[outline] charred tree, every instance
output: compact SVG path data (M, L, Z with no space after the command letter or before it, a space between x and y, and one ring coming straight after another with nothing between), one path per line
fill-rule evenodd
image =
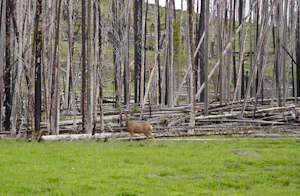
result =
M142 36L142 1L140 0L134 0L134 65L135 65L134 69L134 73L135 79L134 78L135 98L135 103L138 103L140 100L140 94L139 89L140 91L141 70L141 56Z
M37 0L36 9L36 22L35 26L36 30L36 38L35 36L36 42L36 49L35 68L35 132L36 136L38 134L40 130L41 112L41 100L42 102L41 96L42 98L41 91L41 74L42 54L42 23L43 19L42 6L42 0Z
M12 107L11 102L11 80L10 76L11 72L11 52L10 37L11 37L10 33L11 25L10 10L10 6L6 6L6 45L5 58L6 56L5 63L5 72L4 77L5 95L5 99L4 103L5 107L5 131L10 131L10 120Z

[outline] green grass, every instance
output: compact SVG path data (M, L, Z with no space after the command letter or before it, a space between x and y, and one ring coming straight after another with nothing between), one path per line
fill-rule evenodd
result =
M30 142L0 140L0 195L300 195L300 155L299 150L300 144L299 140L291 139L274 140L270 139L255 140L251 139L234 140L197 142L158 142L154 144L151 140L148 146L143 146L144 142L135 142L131 145L126 141L109 141L108 143L91 141L65 142ZM260 152L262 156L248 156L229 153L234 149Z

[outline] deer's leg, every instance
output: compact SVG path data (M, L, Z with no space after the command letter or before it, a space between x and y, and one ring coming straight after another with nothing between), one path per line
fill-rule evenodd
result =
M133 136L133 132L131 132L130 135L130 143L132 143Z
M150 136L146 133L144 133L146 137L146 139L145 143L148 144L147 142L149 137Z
M154 143L157 143L155 141L155 137L150 133L149 134L153 139Z

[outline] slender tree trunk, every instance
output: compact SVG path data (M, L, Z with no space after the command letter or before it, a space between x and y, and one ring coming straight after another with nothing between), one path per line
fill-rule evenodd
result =
M243 57L240 56L243 55L243 51L242 53L240 49L239 53L240 57L239 55L239 62L240 60L239 64L242 66L241 81L241 90L238 100L240 100L240 98L244 99L244 90L245 92L244 88L245 86L244 71L244 63L240 61L243 61ZM243 17L244 4L243 0L240 0L239 3L239 25L241 25ZM242 45L243 35L244 35L243 32L243 28L241 32L240 30L239 39L239 43L240 47ZM240 48L241 50L241 47Z
M100 131L103 131L104 129L104 121L103 116L104 118L103 105L103 72L102 74L103 66L102 62L103 56L103 50L102 39L102 35L101 14L101 7L100 0L98 1L98 5L99 23L98 28L99 28L98 32L99 46L99 74L100 80L99 78L100 87L99 91L100 101Z
M178 65L177 80L177 93L179 93L180 78L180 74L181 60L181 53L182 37L182 24L183 22L182 18L183 14L183 0L181 0L181 4L180 19L179 35L179 44L178 48L179 46L178 55ZM179 99L177 99L177 105L179 105Z
M0 29L1 27L0 38L0 76L2 77L4 69L4 43L5 33L4 33L6 17L6 0L2 0L1 3L1 7L0 11L1 17L1 22ZM3 130L2 125L3 107L3 101L2 103L3 97L3 81L1 77L0 80L0 117L0 132Z
M92 54L92 30L93 32L92 23L92 8L93 4L91 0L87 0L87 128L86 133L88 134L92 134L93 124L93 77L93 73Z
M53 131L55 134L59 134L59 130L60 112L60 86L61 66L61 50L62 34L61 30L62 14L62 7L61 2L59 2L57 12L57 19L56 42L55 47L57 47L57 58L55 74L55 81L54 104L54 111L53 115L54 115L53 127Z
M204 94L204 115L207 116L208 114L208 46L209 28L209 3L206 3L205 6L205 47L205 61L204 78L205 85Z
M286 86L286 72L287 74L286 65L286 52L283 51L281 55L282 73L283 91L283 95L282 93L283 99L283 106L287 105L286 104L287 89ZM282 45L284 48L288 48L286 47L287 43L287 26L288 22L287 19L288 5L288 1L283 1L284 3L284 9L282 6L283 14L283 18L282 24L283 22L282 35ZM292 15L292 13L289 14ZM283 7L283 4L282 5Z
M204 47L204 43L202 43L199 50L200 58L200 88L204 82L204 78L205 74L204 75L205 66L205 62L204 58L205 56ZM199 29L200 33L200 37L202 37L205 30L205 16L206 18L205 10L205 3L209 3L204 0L201 0L201 5L200 22L200 27ZM200 94L200 102L204 102L204 92L203 92L201 93ZM200 39L199 40L200 42Z
M220 0L218 0L217 5L217 14L218 28L217 32L218 51L220 64L219 67L219 71L220 89L220 105L224 104L223 103L223 87L222 89L223 81L223 72L222 55L222 45L221 30L222 26L221 21L220 4L221 3Z
M281 21L280 18L281 20L280 4L280 0L279 0L276 12L277 17L276 24L277 28L276 26L275 38L276 42L275 55L276 73L276 89L277 105L280 106L281 106L281 94L280 90L281 86L281 68L279 62L280 64L280 46L281 42L280 37L280 25L279 25ZM278 27L277 25L278 23Z
M11 62L11 53L10 46L11 48L10 41L10 25L11 27L10 18L10 6L7 5L6 8L6 45L5 58L6 56L4 81L5 91L5 99L4 103L5 107L5 131L10 131L10 126L11 108L11 84L10 80Z
M236 67L235 52L235 39L232 46L232 53L233 69L233 77L234 83L234 87L235 89L237 85L236 80L237 80L236 75ZM236 19L235 15L236 9L235 11L236 5L236 0L232 0L234 1L233 6L233 21L232 19L233 24L232 31L234 35L235 29L235 17Z
M69 99L70 79L70 75L72 63L72 59L73 53L72 55L73 45L73 35L74 30L73 28L74 26L72 18L73 12L73 0L68 0L68 43L67 60L66 79L65 92L64 96L65 95L64 109L66 109L67 114L69 110L68 105L69 107Z
M296 58L297 64L300 65L300 1L298 0L298 8L297 19L296 38ZM300 68L298 65L297 68L296 67L297 74L297 97L300 97Z
M175 5L174 4L174 0L170 0L169 5L169 71L168 75L169 81L169 85L168 95L169 93L168 100L168 107L171 107L173 103L174 95L174 86L173 88L174 83L173 76L174 72L174 68L173 64L174 60L174 47L173 36L174 32L173 29L174 13L174 9ZM194 42L194 39L191 41Z
M135 50L134 57L135 61L134 59L135 68L134 70L135 80L134 85L135 83L135 103L138 103L139 101L140 95L139 97L140 91L139 93L140 85L140 81L141 73L140 75L141 67L141 29L142 23L141 21L142 17L141 12L141 0L134 0L134 52Z
M82 119L82 131L83 133L87 133L87 119L86 100L86 5L85 0L82 0L82 31L81 50L81 55L82 63L81 61L82 67L82 75L81 94L81 101Z
M155 72L154 87L155 91L154 94L154 104L158 106L159 104L159 90L160 86L159 67L158 68L159 62L159 31L158 26L159 8L159 0L155 0L155 19L154 23L155 41L155 45L154 50L155 54L154 61Z
M41 111L41 73L42 53L42 29L43 31L42 24L43 19L42 8L42 0L37 0L37 2L36 7L37 5L36 14L36 33L37 31L36 38L36 60L35 65L36 63L35 74L35 122L35 134L39 133L40 129Z
M189 126L193 127L195 124L195 117L196 101L195 97L196 91L196 87L195 72L196 72L194 60L194 38L193 33L194 35L194 4L193 0L189 0L188 2L189 22L189 34L190 40L189 38L190 44L190 56L192 71L191 78L193 87L192 85L191 89L192 93L191 94L191 102L192 104L190 113L190 119ZM207 9L206 11L208 11Z
M140 10L141 8L141 52L140 50L141 56L141 60L140 77L140 91L139 89L140 103L142 105L144 105L143 100L144 94L145 76L144 78L145 72L145 36L146 38L145 31L145 20L146 22L145 15L145 1L143 0L140 5L141 5Z

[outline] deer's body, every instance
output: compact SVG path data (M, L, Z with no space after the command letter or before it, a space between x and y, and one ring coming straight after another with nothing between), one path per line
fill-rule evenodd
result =
M127 131L130 132L131 137L130 138L130 142L132 142L133 134L136 133L144 133L146 137L146 142L145 140L146 144L150 135L153 139L153 140L155 144L155 139L153 135L151 134L152 128L152 126L148 123L138 123L129 121L129 118L126 114L126 123Z

